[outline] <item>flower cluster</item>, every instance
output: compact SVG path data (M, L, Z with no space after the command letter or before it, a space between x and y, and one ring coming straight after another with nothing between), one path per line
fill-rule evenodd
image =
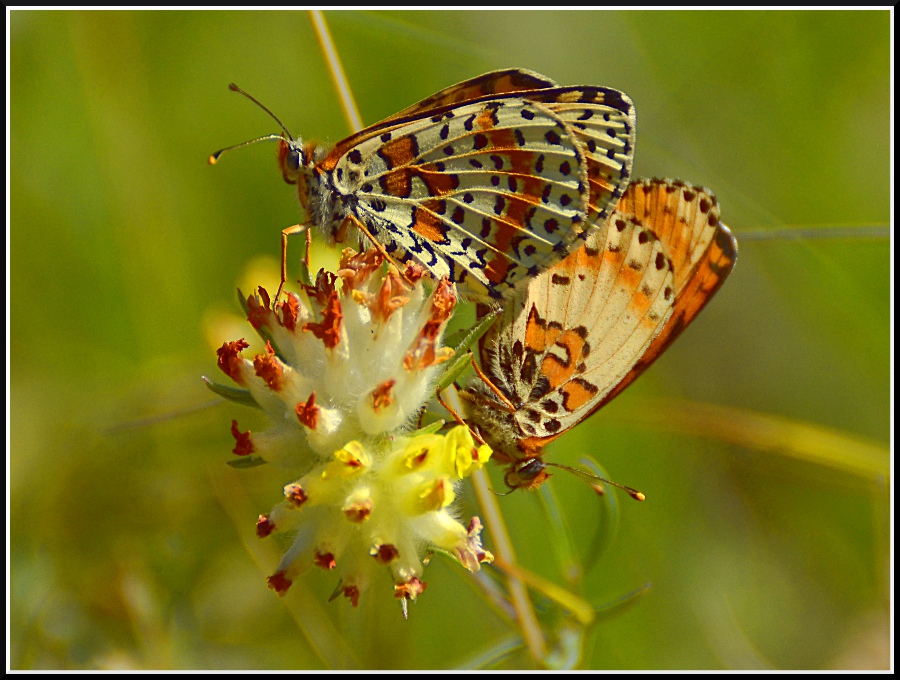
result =
M257 533L262 538L277 530L295 531L293 542L267 583L282 595L300 572L312 565L339 573L339 589L355 606L378 564L389 567L398 599L414 600L426 585L421 579L425 560L433 552L447 553L472 572L493 557L481 547L479 518L475 517L464 527L451 512L457 482L485 463L491 452L487 446L477 446L466 427L457 427L445 435L410 432L431 394L442 363L454 353L440 343L456 302L455 288L444 279L427 296L419 272L410 268L402 275L392 266L382 275L382 256L374 248L364 252L344 251L337 274L320 270L314 284L304 286L305 297L290 293L274 305L264 288L245 300L248 321L266 342L265 351L249 360L241 355L249 345L243 339L223 344L218 351L218 367L244 389L243 400L258 406L268 415L270 427L260 432L242 431L233 420L234 454L250 455L300 472L300 478L284 487L284 501L258 520Z

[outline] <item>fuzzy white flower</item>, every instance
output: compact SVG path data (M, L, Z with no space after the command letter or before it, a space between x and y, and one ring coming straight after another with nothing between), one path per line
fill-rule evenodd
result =
M414 600L426 585L420 579L428 555L436 550L450 555L471 571L493 557L481 547L478 517L463 527L451 512L457 482L488 460L490 448L476 445L467 429L459 426L447 435L408 435L433 391L440 364L454 354L440 342L456 302L455 287L446 280L439 281L429 296L414 269L401 276L393 267L380 276L382 258L374 248L362 253L344 252L337 275L320 270L314 285L304 286L307 300L291 293L273 307L264 288L247 299L247 318L267 343L265 352L250 360L241 357L246 341L226 343L218 350L220 368L246 390L246 399L268 414L271 426L260 432L243 432L232 422L236 455L255 454L259 459L300 471L301 477L284 488L285 500L258 521L257 532L262 538L275 530L296 530L295 539L268 583L281 595L301 571L312 565L339 571L338 589L356 605L375 565L387 565L393 575L397 598Z

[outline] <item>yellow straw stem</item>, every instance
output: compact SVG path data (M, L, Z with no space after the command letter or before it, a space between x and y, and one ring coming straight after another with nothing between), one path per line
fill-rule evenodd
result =
M362 120L346 78L341 62L336 50L322 10L310 10L310 17L318 38L341 102L344 113L351 131L356 132L363 128Z
M505 565L515 565L514 550L495 496L491 491L489 479L483 469L475 472L472 476L473 483L480 506L485 516L485 525L492 537L497 560ZM541 629L534 612L524 582L510 570L505 570L508 578L511 602L516 612L523 636L531 654L536 661L542 665L547 653L546 645Z

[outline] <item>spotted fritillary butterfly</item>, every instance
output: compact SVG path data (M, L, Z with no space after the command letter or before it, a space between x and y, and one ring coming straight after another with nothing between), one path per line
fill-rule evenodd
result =
M719 207L710 191L673 180L644 180L631 183L605 227L592 231L580 248L534 279L508 303L499 319L480 341L480 362L488 378L511 406L507 405L483 382L474 382L460 394L467 406L468 420L494 449L496 459L509 464L504 481L512 488L536 488L549 476L541 457L545 446L614 398L660 356L708 302L731 272L737 257L737 242L727 227L719 222Z
M329 244L344 241L350 231L363 230L397 262L418 265L436 278L447 277L458 285L463 295L475 300L509 299L517 285L556 263L581 244L597 222L603 223L623 194L629 180L635 140L634 108L628 96L614 89L593 86L561 87L544 76L525 70L513 69L488 73L443 90L339 142L331 150L281 134L278 154L285 181L297 184L300 201L310 221L324 233Z

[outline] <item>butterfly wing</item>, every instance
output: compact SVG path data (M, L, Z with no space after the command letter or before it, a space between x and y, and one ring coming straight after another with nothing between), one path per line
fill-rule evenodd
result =
M570 126L585 155L589 185L589 218L596 221L604 219L609 216L626 190L631 176L636 130L636 119L632 102L624 93L610 88L591 86L539 90L527 93L529 100L542 103L559 116Z
M660 236L670 244L668 248L675 273L674 307L670 318L628 374L595 408L601 407L616 396L654 362L684 330L715 294L735 267L738 251L737 240L727 226L721 223L718 205L714 196L708 190L691 186L679 181L654 179L633 183L620 203L620 208L654 224Z
M331 204L343 203L337 214L352 212L397 260L417 262L434 276L446 276L460 284L469 298L510 298L517 284L559 261L574 247L578 237L613 209L630 175L634 136L634 114L630 100L619 91L597 87L561 87L537 73L515 69L490 73L450 87L342 141L314 166L316 174L329 177L331 197Z
M342 158L355 151L364 141L383 136L394 137L407 127L427 118L438 124L441 118L457 117L460 104L489 103L508 98L520 98L541 103L561 118L579 146L587 164L591 217L595 219L607 217L615 207L626 188L631 175L636 131L636 121L633 103L623 92L610 88L596 86L556 87L552 80L533 72L521 70L508 70L492 72L450 87L339 142L318 167L324 171L333 171Z
M608 216L623 193L630 177L635 137L635 118L633 105L628 97L617 90L602 87L560 88L550 79L535 72L521 69L508 69L491 72L449 87L386 119L390 121L472 101L513 93L523 98L544 103L570 125L577 139L582 145L588 165L592 218L604 218Z
M585 219L588 197L586 167L582 150L564 120L542 105L515 97L457 106L443 116L421 118L361 142L337 160L332 171L337 192L349 198L349 207L396 260L417 262L436 277L445 276L462 285L471 297L503 297L509 295L518 281L531 276L561 259L589 224Z
M384 122L402 118L414 117L422 113L448 106L452 106L499 94L504 94L556 87L556 83L548 78L532 71L521 69L505 69L487 73L448 87L389 117Z
M737 245L732 235L719 221L717 204L709 192L674 181L652 180L632 183L605 227L590 233L583 247L532 281L527 290L516 298L480 343L481 360L488 377L517 405L518 448L528 455L537 455L542 447L616 396L655 360L711 298L733 268Z

